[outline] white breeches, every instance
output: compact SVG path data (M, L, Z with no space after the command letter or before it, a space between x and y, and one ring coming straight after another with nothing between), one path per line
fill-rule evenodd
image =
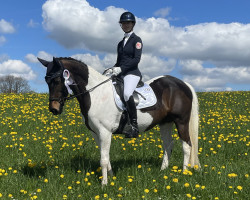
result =
M127 75L123 78L124 80L124 97L125 101L128 101L130 97L133 93L136 88L137 85L140 80L140 77L139 76L131 75Z

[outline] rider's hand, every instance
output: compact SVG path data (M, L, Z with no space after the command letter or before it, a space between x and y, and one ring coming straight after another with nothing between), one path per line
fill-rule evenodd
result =
M106 76L112 74L113 73L113 69L111 68L107 69L106 68L103 74L104 75Z
M120 67L113 67L113 73L115 76L119 75L122 71Z

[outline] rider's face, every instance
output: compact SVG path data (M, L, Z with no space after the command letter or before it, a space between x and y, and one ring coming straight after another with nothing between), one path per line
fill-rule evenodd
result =
M126 33L127 33L133 30L134 24L134 22L122 22L121 24L122 30Z

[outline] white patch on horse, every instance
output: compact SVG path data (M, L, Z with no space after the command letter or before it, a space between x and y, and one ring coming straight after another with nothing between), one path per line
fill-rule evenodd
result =
M118 111L112 95L113 94L109 92L112 91L112 85L111 81L108 82L103 84L98 87L91 92L90 93L91 105L88 113L88 117L89 125L93 131L98 132L100 128L101 129L103 128L111 132L114 132L117 128L119 124L119 120L121 115L121 112L116 112ZM88 67L89 71L89 75L88 84L86 89L88 90L99 84L107 79L108 78L104 76L99 73L92 68Z
M139 130L140 132L144 132L152 122L153 120L152 116L148 113L142 112L139 110L137 110L137 118L139 119L137 119Z

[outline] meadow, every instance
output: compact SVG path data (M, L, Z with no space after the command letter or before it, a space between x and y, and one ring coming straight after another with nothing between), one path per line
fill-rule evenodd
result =
M114 135L112 139L111 152L111 162L114 172L114 177L110 177L107 187L101 187L101 174L99 160L99 150L92 138L91 134L84 125L80 112L79 106L76 100L68 101L65 106L63 114L54 117L48 110L48 94L0 94L0 199L10 199L14 200L33 199L55 200L98 199L111 200L115 199L134 200L146 199L150 200L193 199L228 199L250 199L250 138L249 134L250 128L249 107L250 91L243 92L222 92L198 93L200 108L199 149L199 157L201 164L201 170L190 169L185 171L182 170L183 156L181 144L175 128L172 136L175 143L169 168L160 172L163 152L158 126L134 139L126 139L121 135Z

